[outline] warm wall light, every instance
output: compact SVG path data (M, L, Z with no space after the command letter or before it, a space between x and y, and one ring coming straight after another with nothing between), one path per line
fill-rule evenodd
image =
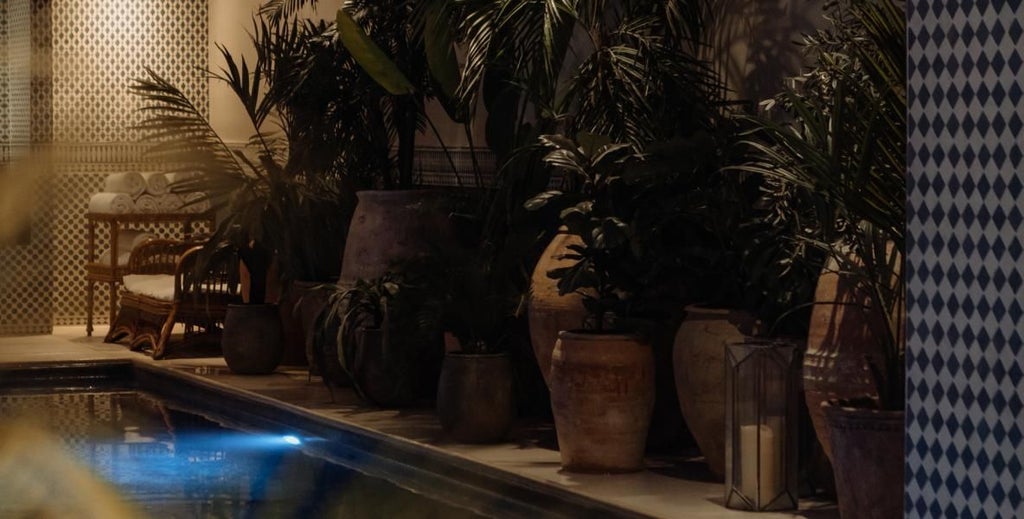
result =
M730 508L759 511L797 509L797 443L799 352L795 345L786 341L748 339L726 345L726 506Z

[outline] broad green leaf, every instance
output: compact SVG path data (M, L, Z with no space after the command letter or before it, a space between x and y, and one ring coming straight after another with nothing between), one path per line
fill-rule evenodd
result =
M450 16L447 7L447 0L433 0L428 8L425 19L424 32L424 48L428 64L432 74L446 97L451 98L455 96L460 77L458 62L455 55Z
M345 10L339 9L337 14L336 23L337 33L343 44L363 70L376 82L393 95L406 95L415 92L415 88L398 67L376 44Z
M555 190L546 191L534 196L524 204L524 208L528 210L537 210L545 206L552 200L562 196L565 193Z
M607 217L601 221L601 225L592 230L594 243L597 248L610 249L621 245L627 241L629 230L627 225L617 218L611 217Z

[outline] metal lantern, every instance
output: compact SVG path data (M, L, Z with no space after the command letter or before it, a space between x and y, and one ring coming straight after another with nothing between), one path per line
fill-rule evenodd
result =
M749 339L726 344L726 506L735 509L760 511L797 509L797 439L799 384L799 349L788 341Z

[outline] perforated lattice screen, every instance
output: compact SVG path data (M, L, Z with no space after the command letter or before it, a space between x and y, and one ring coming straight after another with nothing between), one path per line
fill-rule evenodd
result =
M138 162L138 154L141 150L141 145L119 147L120 154L126 155L134 151L136 156L134 160L129 156L124 156L122 161L88 162L85 157L61 167L76 167L83 171L63 173L59 175L53 192L54 206L53 215L54 233L53 262L54 325L84 325L86 321L86 287L84 266L87 260L87 229L84 217L91 194L101 191L107 174L120 171L157 169L153 166ZM94 300L94 323L107 323L109 295L107 284L97 284ZM176 224L155 224L133 227L149 231L161 237L182 239L181 225ZM96 230L96 250L98 254L109 249L109 228L99 223ZM88 147L92 152L101 155L119 153L108 146ZM107 153L97 153L105 149Z
M7 14L8 19L7 38L7 83L8 87L6 112L8 116L6 134L4 140L15 145L28 143L30 137L31 117L30 113L32 48L31 41L31 13L29 0L21 0L8 3Z
M130 79L142 76L146 66L175 83L207 113L207 81L202 70L207 65L207 2L203 0L0 0L0 43L0 51L21 51L22 61L4 58L0 71L0 109L7 103L0 116L0 158L23 156L29 144L36 150L52 151L53 165L12 174L38 175L29 239L17 245L0 247L0 334L48 333L54 325L84 324L86 314L84 269L86 236L84 215L90 195L100 189L106 173L155 168L142 163L138 135L129 128L136 123L138 103L128 90ZM105 323L107 294L101 287L96 294L96 323ZM167 227L157 230L161 235L177 236Z
M32 182L34 189L30 221L30 237L28 243L0 247L0 334L15 334L49 333L52 329L53 284L52 259L52 247L53 241L52 222L49 216L49 194L51 184L46 177L39 177ZM12 170L13 175L24 174Z
M142 77L147 66L179 87L200 107L207 106L207 83L198 69L207 63L207 9L205 0L53 0L53 91L54 139L58 142L130 142L139 140L137 132L129 128L137 122L137 109L142 105L127 90L131 78Z

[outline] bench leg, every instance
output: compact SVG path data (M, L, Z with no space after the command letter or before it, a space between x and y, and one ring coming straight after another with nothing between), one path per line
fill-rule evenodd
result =
M154 347L152 358L155 359L160 359L164 357L166 353L165 350L170 338L171 332L173 328L177 311L177 307L175 305L170 311L162 327L158 338Z

